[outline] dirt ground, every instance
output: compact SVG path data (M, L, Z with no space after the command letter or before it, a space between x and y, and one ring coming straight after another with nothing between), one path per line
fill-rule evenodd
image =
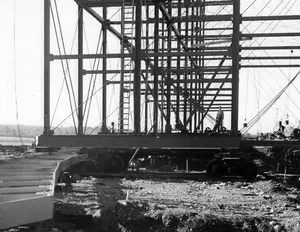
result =
M72 231L82 232L86 231L123 232L163 231L170 232L174 231L183 232L187 231L220 232L229 232L242 231L253 232L257 231L266 232L277 232L281 231L294 232L300 232L300 189L282 182L258 179L250 182L240 179L223 179L209 180L201 177L197 180L161 179L157 178L140 179L122 178L107 178L82 177L72 174L69 186L58 187L55 196L55 219L11 229L10 232L37 231ZM9 158L7 154L2 154L5 158Z
M99 231L118 232L169 231L201 231L205 232L258 231L266 232L271 231L289 231L293 232L300 231L300 196L297 188L279 182L260 180L249 182L234 179L230 181L218 180L203 181L181 180L163 180L155 179L149 180L118 178L96 178L90 177L82 178L75 176L76 182L70 187L58 188L56 193L55 212L54 220L52 220L22 228L22 230L57 231ZM19 228L13 231L20 231Z

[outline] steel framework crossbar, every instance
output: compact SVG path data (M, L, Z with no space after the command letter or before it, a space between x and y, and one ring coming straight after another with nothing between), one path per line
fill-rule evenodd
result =
M94 75L101 80L101 102L99 110L101 117L101 130L94 130L94 133L108 133L112 131L107 124L109 116L118 117L118 124L113 129L114 133L125 133L124 125L128 125L129 131L141 136L148 133L148 128L152 128L150 134L170 134L177 133L176 125L180 123L188 133L198 133L203 134L205 128L210 122L207 117L213 118L218 108L222 107L230 121L227 126L231 136L235 137L239 135L238 127L239 115L239 77L241 68L281 68L299 67L299 64L275 63L264 63L246 64L240 61L272 61L299 60L299 56L272 55L268 56L252 56L253 52L277 50L286 51L293 49L300 49L300 46L293 45L287 46L279 46L273 45L267 46L242 45L247 41L278 37L293 37L300 36L299 32L284 32L258 33L254 31L241 31L241 27L245 22L258 21L277 21L300 20L299 15L263 16L242 16L240 8L240 0L212 1L201 0L143 1L121 0L69 0L78 4L78 48L76 54L52 54L51 43L51 29L50 16L51 0L44 0L44 54L44 136L55 136L55 131L50 127L51 79L51 62L58 60L76 60L78 73L77 80L77 118L78 136L84 136L85 132L84 126L87 122L83 110L86 103L82 97L86 95L85 80L89 75ZM102 51L88 54L84 53L83 27L87 13L100 24L103 35L101 41L103 45ZM111 95L109 90L112 86L118 92L120 108L112 113L107 106ZM108 51L111 36L117 38L126 52ZM129 70L123 66L108 68L108 62L115 63L129 59L133 64ZM85 61L92 59L102 60L101 68L95 69L88 68ZM132 25L130 36L125 35L125 29ZM125 17L127 7L132 13L132 17ZM118 16L109 18L108 13L112 10ZM52 139L43 139L41 144L46 143ZM219 13L213 14L213 9L219 9ZM131 113L133 121L129 120ZM125 104L125 97L129 102Z

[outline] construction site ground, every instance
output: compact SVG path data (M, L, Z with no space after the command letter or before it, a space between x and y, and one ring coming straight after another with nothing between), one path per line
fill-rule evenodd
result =
M55 199L55 211L53 220L45 221L6 230L11 232L24 231L82 231L126 232L161 231L191 231L218 232L247 231L251 232L286 231L296 232L300 231L300 190L297 186L300 180L287 183L281 180L267 180L261 174L254 181L247 181L243 179L235 178L208 179L204 173L193 173L188 180L185 175L181 176L154 173L155 175L131 175L127 176L117 175L100 175L93 177L87 173L85 177L77 174L65 175L62 184L56 188ZM1 152L1 159L8 159L21 154Z
M77 175L72 176L73 183L67 187L58 187L56 193L54 220L47 221L8 230L11 231L107 231L111 232L118 231L183 231L212 231L216 232L233 231L300 231L300 204L299 191L296 187L276 181L268 180L257 180L250 182L237 179L201 180L145 179L81 177Z

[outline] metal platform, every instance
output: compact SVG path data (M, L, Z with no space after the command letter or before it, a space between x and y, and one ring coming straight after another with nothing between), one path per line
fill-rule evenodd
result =
M97 135L49 135L51 136L43 135L38 137L38 146L59 147L92 147L125 148L147 148L151 149L155 148L190 149L226 148L240 148L240 136L197 134L166 134L150 135L118 134L101 134Z
M85 156L76 154L74 149L64 149L50 155L49 153L42 153L31 155L21 157L17 159L7 160L0 160L0 229L4 229L50 219L53 217L54 209L54 192L55 186L61 173L71 166L81 161L85 160Z
M300 140L243 140L242 139L241 144L248 146L255 146L272 147L300 147Z

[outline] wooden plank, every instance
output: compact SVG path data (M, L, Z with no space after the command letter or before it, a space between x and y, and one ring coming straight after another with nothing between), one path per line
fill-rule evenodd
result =
M25 200L9 201L11 202L0 203L0 229L5 229L21 225L32 223L49 219L53 217L54 206L53 201L53 196L48 196L46 197L38 197Z
M39 160L53 160L60 161L65 159L71 156L73 156L73 154L71 153L69 154L55 154L47 156L38 157ZM35 157L34 159L36 159Z
M30 176L0 176L0 181L25 181L29 180L27 181L36 180L47 180L52 179L53 175L34 175Z
M0 169L5 168L18 169L22 168L27 169L29 168L36 169L38 169L42 167L39 165L34 164L18 163L11 163L7 164L0 164ZM58 164L56 163L54 164L42 164L43 167L54 167Z
M49 153L36 153L33 155L28 155L27 154L26 159L31 159L40 158L52 156L53 155L49 155Z
M39 154L33 153L35 154L27 154L23 156L16 156L18 157L14 156L11 157L7 160L0 160L0 164L3 163L9 163L13 161L16 161L26 159L33 159L39 157L40 157L44 154Z
M79 152L81 148L64 148L59 150L55 153L61 154L62 153L67 153L71 154L74 153Z
M50 195L44 193L42 194L38 193L40 194L25 193L27 194L1 194L0 197L0 203L11 201L22 200L34 198L39 197L45 197Z
M22 193L30 193L45 192L50 191L52 188L49 186L26 186L24 187L4 187L0 188L0 194L5 194Z
M24 159L17 161L11 161L4 164L0 164L0 229L4 229L34 222L46 220L52 218L54 209L53 199L55 185L58 178L61 173L71 166L86 159L86 156L73 153L74 149L61 151L59 154L54 156L46 155L41 159L36 157L31 159L27 157ZM34 194L29 193L42 192L47 191L46 195Z
M28 160L33 159L39 158L37 159L42 159L46 157L49 157L51 155L47 154L43 154L41 155L42 154L35 156L27 156L26 159L30 159Z
M44 167L46 168L32 169L29 168L25 169L18 169L2 168L0 170L0 176L3 173L9 172L10 173L23 172L27 173L32 172L38 172L36 173L51 171L53 172L54 171L56 167Z
M0 188L3 187L15 187L28 186L32 186L47 185L51 185L53 181L51 180L34 180L30 181L10 181L0 182Z
M39 157L39 160L54 160L59 161L65 159L65 157L61 157L53 155L49 156L45 156ZM29 159L31 158L26 158ZM34 159L36 159L35 157Z
M25 176L23 175L27 176L31 176L40 175L38 176L45 175L43 176L48 175L53 175L51 174L55 171L53 170L54 171L48 170L50 171L33 172L35 171L21 172L0 172L0 175L3 176Z
M51 159L51 160L38 159L34 158L36 159L25 159L18 161L14 162L16 163L29 164L55 164L53 165L57 164L58 161L56 160Z

